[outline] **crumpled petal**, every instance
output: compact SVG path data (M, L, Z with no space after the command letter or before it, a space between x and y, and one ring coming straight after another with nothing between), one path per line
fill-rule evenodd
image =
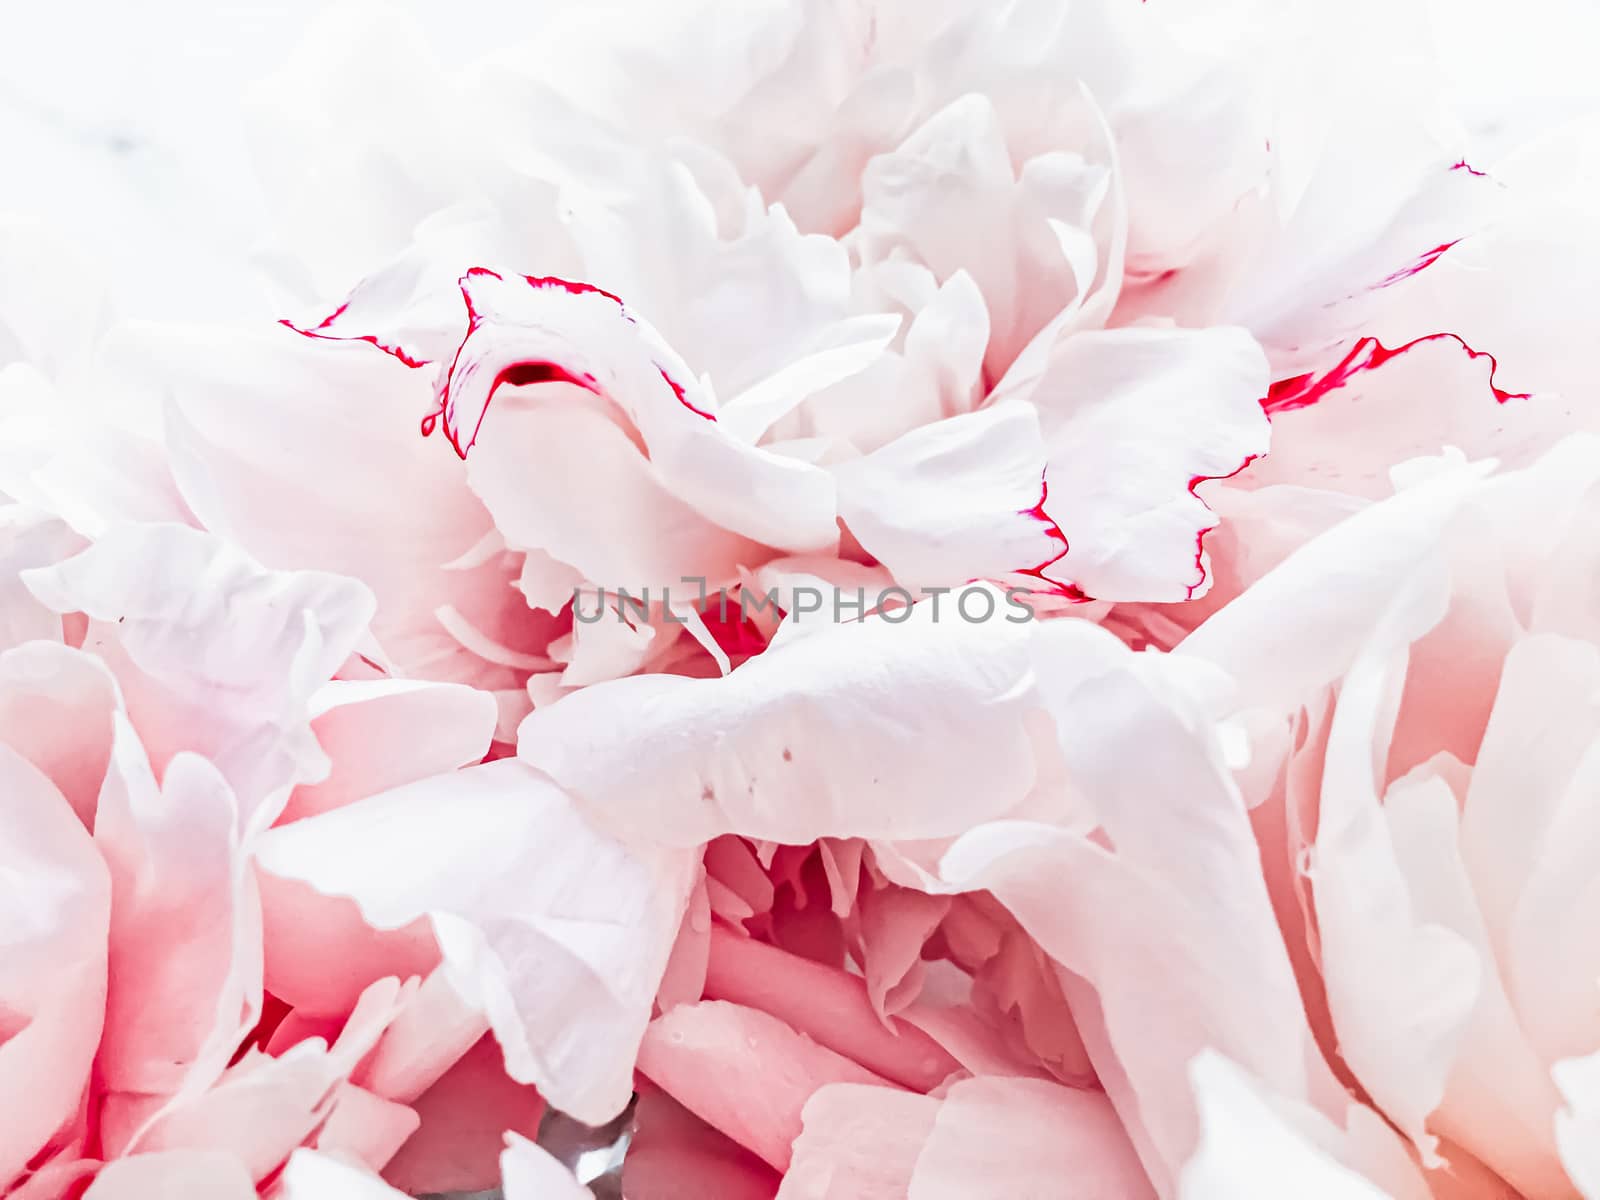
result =
M1047 504L1068 548L1050 570L1073 579L1090 597L1111 600L1183 600L1202 595L1209 584L1202 537L1218 520L1194 491L1205 480L1232 475L1267 449L1268 423L1258 404L1267 388L1266 363L1257 344L1240 330L1221 328L1197 331L1132 328L1077 334L1052 344L1039 369L1019 370L996 385L996 399L1027 398L1037 411L1047 451Z
M258 842L257 860L268 873L356 901L365 919L379 929L398 929L427 916L459 987L488 1012L513 1079L536 1084L550 1102L588 1124L602 1124L627 1102L632 1059L693 881L691 854L617 842L590 828L559 788L518 762L503 760L425 779L265 833ZM544 868L530 877L524 857L526 846L541 846Z
M81 822L47 777L10 748L0 743L0 818L5 824L0 843L8 885L4 891L4 953L0 955L0 1100L7 1117L0 1131L0 1180L11 1181L77 1119L102 1027L106 989L106 944L111 890L106 870Z
M916 592L935 587L959 586L975 579L1004 579L1016 574L1033 575L1045 585L1066 589L1071 585L1048 574L1069 550L1068 542L1044 505L1049 502L1046 454L1037 414L1028 404L1000 404L914 429L866 456L833 468L839 491L840 518L862 547L887 568L899 584Z
M92 622L85 643L98 651L115 674L128 711L158 772L178 750L194 750L212 761L236 791L245 823L274 793L326 771L326 761L306 722L308 697L338 669L373 615L371 591L355 580L313 572L270 572L215 535L173 525L126 525L108 531L82 553L58 565L26 572L25 580L33 593L58 613L83 612Z
M800 1034L779 1019L762 1011L724 1001L710 1000L679 1006L651 1023L640 1049L637 1069L691 1111L780 1171L789 1167L792 1142L801 1130L801 1109L819 1087L835 1083L875 1084L885 1082L867 1069Z
M944 1200L983 1194L1147 1198L1155 1196L1105 1094L1035 1080L977 1078L957 1081L942 1098L909 1096L847 1083L830 1085L816 1092L804 1110L804 1129L795 1143L795 1158L778 1195L786 1200L824 1200L848 1182L864 1200Z
M171 1197L204 1196L218 1200L250 1200L258 1194L249 1175L240 1161L225 1152L204 1150L174 1150L125 1157L106 1164L84 1194L85 1200L143 1200L151 1196Z
M1185 1168L1176 1194L1183 1200L1277 1200L1286 1180L1331 1200L1425 1200L1429 1193L1419 1178L1413 1175L1405 1192L1391 1192L1341 1163L1333 1145L1341 1133L1302 1110L1282 1110L1263 1095L1259 1084L1219 1054L1207 1050L1190 1067L1202 1122L1201 1146Z
M519 729L519 757L560 783L591 818L608 828L671 845L693 845L728 831L800 845L825 835L906 838L947 836L1016 808L1032 787L1037 769L1026 720L1039 702L1030 696L1029 627L1000 618L983 624L934 617L932 603L924 601L896 623L882 618L829 628L774 645L722 679L638 676L592 687L531 714Z
M278 821L282 823L340 807L359 798L479 761L489 749L497 714L493 699L484 692L461 685L418 680L388 679L368 681L332 680L310 698L311 730L331 763L327 777L297 786Z
M235 797L216 769L198 756L183 752L170 759L159 786L130 723L118 713L112 756L95 819L95 840L110 871L113 893L106 1020L96 1064L98 1081L110 1091L163 1097L178 1093L191 1071L207 1079L220 1075L243 1035L260 1015L261 945L252 880L241 858Z

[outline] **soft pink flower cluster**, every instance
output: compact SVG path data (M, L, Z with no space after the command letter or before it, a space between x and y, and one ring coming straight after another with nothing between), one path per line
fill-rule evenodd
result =
M1451 133L1410 5L1102 0L695 0L625 5L552 3L539 40L447 64L387 9L338 8L263 93L259 131L285 323L160 327L115 321L82 266L23 229L0 232L0 1195L25 1200L358 1200L503 1187L506 1200L994 1200L1600 1199L1600 423L1591 365L1600 266L1600 126L1576 122L1486 171Z

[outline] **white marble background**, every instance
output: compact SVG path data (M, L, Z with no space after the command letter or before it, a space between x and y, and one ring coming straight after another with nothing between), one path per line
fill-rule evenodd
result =
M281 62L325 4L323 0L0 0L0 211L51 221L102 263L120 313L137 316L268 316L270 304L248 264L260 224L262 203L243 136L242 111L246 90ZM1600 0L1432 0L1449 61L1456 108L1479 140L1484 162L1541 127L1576 112L1600 110L1600 77L1590 60L1600 40ZM533 25L542 0L394 0L395 6L417 16L442 56L467 55L487 38L499 43Z
M244 105L250 88L280 65L326 3L317 0L0 0L0 212L48 221L100 261L121 314L144 317L264 315L268 302L248 258L259 242L262 202L244 135ZM443 56L467 55L482 37L530 27L536 6L507 0L456 4L443 0L395 0L394 7L416 14Z

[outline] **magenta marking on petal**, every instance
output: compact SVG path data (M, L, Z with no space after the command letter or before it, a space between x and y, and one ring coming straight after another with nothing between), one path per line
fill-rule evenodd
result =
M366 343L395 358L408 367L414 369L429 365L431 360L415 358L400 347L384 343L373 335L350 335L321 332L345 310L343 305L336 312L317 325L309 328L301 327L286 319L280 319L279 324L304 337L318 340Z
M1394 349L1385 348L1375 337L1364 337L1358 340L1342 361L1321 376L1309 373L1274 382L1262 402L1263 409L1269 416L1306 407L1316 403L1330 392L1342 387L1359 374L1379 368L1420 345L1441 340L1454 341L1472 360L1485 359L1490 363L1489 388L1498 403L1531 398L1531 393L1515 393L1504 390L1494 382L1500 365L1493 354L1473 348L1459 335L1448 331L1421 336Z
M1048 514L1045 508L1048 497L1048 474L1041 476L1041 497L1035 505L1027 509L1019 510L1019 514L1044 523L1047 533L1061 548L1052 556L1031 567L1019 568L1016 573L1039 581L1052 593L1075 602L1086 602L1091 598L1075 584L1064 582L1048 577L1044 572L1067 554L1070 548L1068 540L1057 521Z
M679 402L691 412L709 421L716 421L715 415L698 407L688 400L685 389L663 368L658 363L657 368L662 378L673 392Z
M1450 169L1453 171L1464 171L1475 177L1482 178L1489 178L1488 173L1477 169L1471 166L1465 159L1455 162Z
M617 295L595 285L580 281L573 281L551 276L525 276L524 280L536 288L557 288L575 295L593 294L602 296L616 304L622 316L632 324L633 318L624 302ZM657 369L680 403L691 411L707 420L716 421L715 415L698 407L688 400L686 390L665 368L657 365Z
M1380 290L1411 277L1430 267L1462 240L1456 239L1449 242L1443 243L1427 251L1411 264L1393 273L1375 285L1373 290Z
M1207 575L1204 563L1205 537L1218 526L1214 525L1197 531L1194 563L1196 574L1195 582L1186 586L1186 599L1193 599L1195 594L1206 581ZM1221 475L1194 475L1188 483L1188 492L1201 503L1206 504L1198 495L1197 488L1204 482L1235 478L1261 457L1261 454L1252 452L1233 470Z

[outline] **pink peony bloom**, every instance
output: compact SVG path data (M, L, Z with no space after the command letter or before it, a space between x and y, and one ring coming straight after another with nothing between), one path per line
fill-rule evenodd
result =
M1493 474L1460 461L1416 462L1395 470L1399 490L1301 548L1183 643L1178 653L1220 664L1240 682L1236 702L1273 748L1254 815L1266 872L1319 1040L1346 1078L1411 1143L1422 1168L1439 1174L1433 1195L1581 1196L1593 1190L1596 1166L1584 1131L1596 1105L1588 1059L1600 1051L1592 998L1596 969L1583 945L1590 765L1595 739L1594 525L1600 493L1595 440L1575 436L1521 470ZM1214 1083L1216 1104L1282 1104L1270 1098L1222 1098L1240 1087L1215 1063L1195 1079L1203 1101ZM1295 612L1263 637L1262 612ZM1366 1165L1336 1150L1330 1157L1359 1171ZM1404 1194L1429 1195L1419 1176ZM1339 1194L1369 1195L1352 1179ZM1321 600L1337 587L1338 610ZM1207 1154L1231 1154L1220 1139Z
M1111 1200L1532 1200L1600 1197L1600 1054L1591 889L1600 686L1600 446L1588 397L1596 125L1580 121L1486 173L1440 115L1420 5L1024 0L764 0L647 5L550 2L533 41L442 64L407 20L364 2L334 8L264 90L258 128L281 322L137 326L114 321L89 263L0 222L0 1195L24 1200L370 1200L494 1189L508 1200L882 1200L1030 1196Z
M460 685L335 677L372 673L353 652L373 611L370 591L354 580L305 572L268 572L210 535L175 525L112 526L83 551L21 573L31 604L54 616L54 630L0 652L0 768L5 774L6 955L0 1073L7 1114L0 1163L7 1193L31 1198L173 1196L204 1181L207 1195L255 1195L257 1188L297 1188L285 1166L313 1148L427 1191L494 1181L505 1128L535 1132L545 1104L534 1089L509 1080L482 1013L459 994L444 968L434 932L419 926L382 939L331 900L295 894L259 866L276 827L478 761L488 748L495 718L493 699ZM414 729L405 750L375 753L374 734L406 744L405 726Z

